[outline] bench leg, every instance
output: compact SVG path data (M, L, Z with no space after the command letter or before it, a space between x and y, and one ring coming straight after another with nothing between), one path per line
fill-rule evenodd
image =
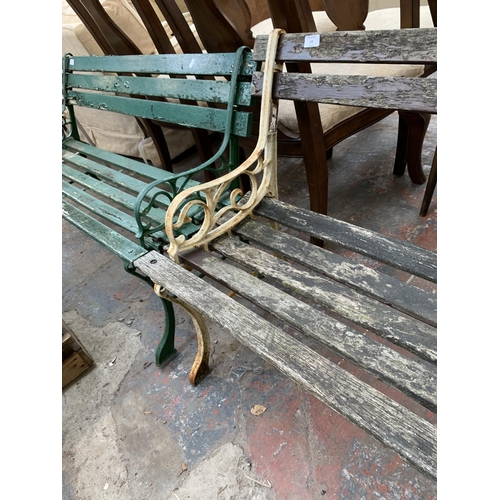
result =
M165 323L164 332L161 340L157 347L155 355L155 364L159 367L172 359L177 352L174 346L175 334L175 316L172 304L170 301L160 297L163 307L165 315ZM154 285L150 279L136 272L134 267L132 267L127 263L125 263L124 267L127 273L131 274L141 279L150 285Z
M204 317L188 304L176 297L169 295L168 290L155 283L154 288L155 293L162 299L177 303L185 309L190 315L196 330L198 343L198 349L196 357L188 377L190 383L194 386L198 384L209 372L209 353L210 341L209 332Z
M175 316L171 302L160 297L164 309L165 317L165 329L161 340L157 347L155 354L155 361L157 366L160 367L172 358L177 352L174 346L175 332Z

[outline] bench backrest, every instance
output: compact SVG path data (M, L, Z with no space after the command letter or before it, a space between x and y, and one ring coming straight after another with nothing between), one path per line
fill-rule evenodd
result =
M275 76L273 98L307 101L373 108L416 111L435 114L437 110L437 80L433 78L394 76L389 77L353 75L327 75L300 73L294 65L301 63L335 63L404 64L437 65L437 28L421 29L320 33L283 34L280 38L276 60L282 63L287 63L287 72ZM255 61L264 61L267 42L267 36L257 36L254 48L253 56ZM256 72L253 77L256 96L261 94L262 73Z
M242 48L235 53L214 54L114 56L73 57L67 54L63 60L63 82L64 104L73 116L73 105L115 112L152 120L241 136L248 136L252 121L251 113L241 108L251 105L250 78L256 67L248 50ZM77 132L73 122L73 138Z

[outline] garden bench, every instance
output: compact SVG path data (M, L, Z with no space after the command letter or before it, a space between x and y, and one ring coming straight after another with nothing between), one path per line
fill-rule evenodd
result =
M201 97L190 88L192 82L203 87L213 85L215 81L177 80L178 93L151 91L153 85L137 78L108 75L107 89L101 89L101 76L95 76L86 86L93 91L84 97L76 90L73 68L120 73L153 73L159 62L185 61L168 74L182 74L186 67L205 60L213 70L217 58L233 58L233 72L224 70L216 75L230 77L232 90L239 85L240 91L230 95L223 138L231 146L229 157L237 157L236 118L249 101L234 104L249 84L261 96L260 133L255 151L240 165L216 157L221 164L213 180L202 182L195 177L208 165L180 174L171 174L90 148L71 136L63 142L63 164L81 163L83 169L70 184L63 182L63 216L123 259L126 269L153 284L155 293L162 299L168 320L157 354L157 365L175 354L172 301L184 307L192 316L198 339L198 351L188 378L194 385L209 373L209 338L207 321L213 321L324 403L384 443L424 474L436 478L436 426L390 396L392 388L433 414L437 413L437 317L435 293L410 285L413 276L432 284L438 282L436 253L315 212L286 204L277 199L276 164L276 121L278 102L272 98L281 83L281 65L274 60L280 29L265 38L266 56L259 73L243 48L239 55L155 56L92 58L66 58L65 88L66 104L86 104L97 89L133 93L149 97L142 100L119 96L141 109L141 116L163 120L166 116L153 109L171 104L152 100L152 96L213 101L211 87ZM395 79L378 79L376 95L371 90L373 81L356 83L357 99L363 92L373 97L372 104L390 105L384 95L394 93L400 102L393 109L435 101L435 86L410 81L407 86ZM391 390L382 392L333 360L337 355L386 383ZM356 32L376 55L387 52L391 33ZM280 34L279 47L290 41L300 53L305 35ZM328 35L329 46L346 47L347 32ZM92 98L96 106L117 107L114 96ZM104 166L86 173L96 158L116 165L112 173ZM235 183L244 176L252 188L244 194ZM308 243L311 236L340 251L333 251ZM415 38L408 32L408 39L399 39L399 48L404 52ZM225 287L228 294L202 278L206 275ZM191 126L204 127L213 120L195 119ZM87 189L96 189L96 198L87 200ZM299 86L311 75L297 75ZM202 107L200 113L211 113L215 109ZM76 184L82 184L83 190L73 194ZM133 90L131 82L137 79L140 86ZM253 72L253 83L243 80ZM245 118L243 129L251 123L251 118ZM113 229L108 220L120 226Z

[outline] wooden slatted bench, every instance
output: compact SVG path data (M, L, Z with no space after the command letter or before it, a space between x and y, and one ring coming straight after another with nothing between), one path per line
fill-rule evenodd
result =
M68 201L62 210L66 218L123 258L127 270L153 283L155 292L165 304L178 303L190 313L197 332L198 350L189 378L194 385L209 373L209 338L206 320L213 321L337 412L380 440L423 473L436 479L436 425L388 395L391 391L382 392L332 361L328 351L347 360L431 412L437 413L436 294L409 284L413 275L433 285L437 279L436 253L276 200L276 131L277 101L272 99L272 84L279 85L282 65L274 59L281 30L274 30L268 38L263 69L253 77L254 91L262 95L259 142L254 152L240 165L210 181L191 185L184 181L175 196L165 194L165 173L132 194L130 209L136 207L132 220L139 224L137 243L105 221L98 221L89 204L84 211ZM385 54L391 34L355 33L369 37L364 42L373 54ZM436 91L411 86L402 93L418 106ZM174 351L172 322L161 342L169 347L160 362ZM294 37L295 49L300 51L305 35L281 35L280 47ZM252 189L245 194L233 185L240 176L246 176ZM345 33L328 34L330 48L342 44ZM335 252L308 243L311 236L341 251ZM201 277L207 275L233 292L226 294ZM412 36L398 40L401 52L411 50ZM165 227L148 226L148 222L164 215ZM63 155L76 154L70 138L63 148ZM402 82L387 80L380 87L389 91ZM98 68L102 71L125 71L124 67ZM375 102L384 102L382 91L377 91ZM122 160L113 159L121 174ZM158 202L154 205L144 201L149 196ZM92 156L88 149L76 157ZM308 338L321 348L310 348ZM98 194L110 200L107 190ZM171 319L174 311L164 306ZM76 99L67 89L68 99ZM133 221L127 229L133 234ZM71 198L69 187L64 196ZM107 187L112 180L102 180ZM109 159L100 151L101 159Z
M133 261L151 249L160 249L169 242L163 227L166 207L179 191L198 184L205 179L218 177L240 165L237 136L248 135L252 114L243 109L251 104L250 78L256 66L248 49L242 48L239 52L232 54L74 57L69 54L63 58L63 121L62 168L63 218L84 231L123 260L126 271L148 281L146 277L136 273ZM191 170L175 175L147 164L94 147L80 140L74 114L74 106L79 106L127 114L138 118L207 130L223 134L221 146L211 159ZM162 301L166 315L164 338L156 351L156 361L159 366L175 354L173 311L170 301ZM198 229L197 224L189 224L174 233L188 236ZM230 188L235 186L236 179L221 193L219 202L224 204ZM189 214L195 218L203 213L194 209Z
M278 61L285 64L287 71L277 76L273 94L276 99L293 101L295 106L300 106L297 113L310 102L351 106L382 110L397 110L406 121L414 124L415 129L411 139L400 130L398 140L407 142L407 154L397 156L393 172L396 176L403 176L408 165L408 173L413 183L422 184L427 179L418 158L421 157L422 145L430 116L437 113L435 72L437 68L437 29L419 29L363 32L323 33L287 34L280 45L276 56ZM429 189L425 192L420 215L425 216L435 188L434 166L429 177ZM253 52L254 61L265 60L267 36L257 36ZM358 75L334 74L334 71L342 73L338 66L347 65L353 71L354 62L358 67ZM256 95L260 95L262 73L255 73L253 80ZM404 77L410 67L421 68L422 77ZM316 174L309 182L322 184L328 182ZM304 64L312 66L313 73L301 73ZM324 75L317 72L326 70L330 64L337 69ZM380 53L371 50L375 42L383 49ZM402 75L393 77L381 76L386 74ZM354 122L351 126L354 132L358 125ZM393 72L388 66L396 68Z

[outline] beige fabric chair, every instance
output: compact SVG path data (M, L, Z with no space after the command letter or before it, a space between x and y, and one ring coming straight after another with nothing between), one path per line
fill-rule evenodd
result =
M411 66L382 64L378 65L358 64L332 64L311 64L312 73L323 74L327 73L334 74L355 74L375 76L421 76L424 70L423 66ZM326 104L320 104L319 109L324 133L346 119L360 112L363 108ZM370 12L364 24L367 30L375 30L398 29L400 25L400 8L389 8ZM279 112L279 128L282 133L292 138L300 137L298 124L293 101L280 101ZM336 27L324 11L314 11L313 15L316 26L318 32L326 32L337 31ZM252 27L253 36L268 34L273 28L272 19L266 19ZM432 22L429 7L420 7L420 26L424 28L430 28L434 26Z
M140 158L157 166L161 165L159 157L152 140L147 138L135 118L115 113L99 111L78 107L75 111L82 140L108 151L136 158ZM102 51L90 33L70 6L63 0L62 5L62 55L68 52L76 56L95 55L103 55ZM144 54L154 54L156 50L152 41L138 14L126 0L101 0L102 5L111 18L129 37ZM175 158L195 144L190 130L174 129L164 129L164 134L168 145L171 158Z

